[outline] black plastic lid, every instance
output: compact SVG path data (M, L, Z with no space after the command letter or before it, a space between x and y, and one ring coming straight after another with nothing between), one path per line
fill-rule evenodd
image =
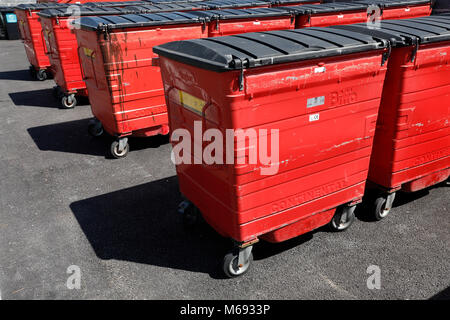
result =
M357 3L361 3L369 5L375 5L383 8L398 7L403 7L419 5L431 4L431 0L356 0L353 2Z
M350 11L366 11L369 6L364 4L358 3L350 3L341 2L337 3L327 3L312 5L305 5L286 7L278 7L283 8L297 14L303 15L308 14L319 14L336 13Z
M34 11L39 10L43 10L55 8L61 8L67 7L75 4L59 3L30 3L28 4L21 4L16 6L15 8L19 10Z
M101 32L114 29L133 28L149 26L167 25L176 24L193 24L204 23L206 20L199 17L188 13L180 12L175 12L171 13L166 13L131 14L115 16L104 16L82 17L74 21L73 24L78 26L86 30L95 30Z
M132 6L126 8L138 10L143 13L154 13L163 12L182 11L199 10L208 9L200 2L195 3L171 3L154 5L150 5Z
M255 0L214 0L210 1L206 1L202 3L210 9L236 8L251 7L259 6L268 5L268 2L261 1Z
M228 20L235 19L258 18L264 18L284 16L291 16L292 14L287 10L276 8L253 8L251 9L234 9L212 10L202 11L190 12L191 14L203 17L209 20Z
M117 7L134 6L150 4L148 2L144 1L121 1L117 2L89 2L82 4L87 6L102 7Z
M185 63L206 69L219 72L277 64L335 56L386 48L389 42L369 35L343 30L313 27L304 29L274 31L243 34L230 36L179 41L172 42L153 47L154 53Z
M57 17L64 17L71 16L75 14L82 16L110 15L119 15L135 13L141 13L126 7L123 8L119 7L97 7L79 6L80 11L75 13L73 10L67 10L67 8L55 9L57 8L44 10L38 13L39 16L48 18Z
M423 44L444 41L450 41L450 16L438 15L432 16L411 19L391 20L386 20L380 21L380 28L370 30L366 23L360 24L335 26L329 28L357 32L390 41L392 46L405 46L415 44Z

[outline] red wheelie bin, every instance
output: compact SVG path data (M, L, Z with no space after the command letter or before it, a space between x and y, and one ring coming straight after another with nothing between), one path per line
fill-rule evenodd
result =
M53 8L66 8L68 5L55 3L43 4L21 4L16 7L15 11L18 21L18 26L28 60L30 64L29 70L32 77L42 81L47 79L49 75L47 70L50 66L50 62L45 50L45 45L40 22L37 13L43 10Z
M208 37L213 37L260 31L264 31L288 29L294 29L295 25L294 15L287 10L268 8L255 8L251 9L234 9L212 10L203 11L191 13L207 19L210 21L208 29Z
M199 214L219 233L234 240L237 246L224 258L223 267L225 274L231 277L243 274L250 266L252 245L260 238L273 242L283 241L328 224L336 231L348 228L354 218L355 206L363 197L388 56L388 41L349 31L331 30L327 28L307 28L309 29L261 32L222 37L172 42L155 47L153 51L159 54L178 178L181 192L190 201L181 203L180 209L188 220ZM178 149L177 139L193 144L194 152L188 147ZM274 157L268 162L256 155L263 150ZM210 155L216 155L215 161L203 160L208 147ZM217 143L213 151L207 140L212 141L212 135ZM218 137L223 136L223 144Z
M377 221L387 216L392 207L396 191L413 192L434 185L449 178L450 169L450 16L431 16L406 20L382 21L380 29L370 30L366 25L346 26L341 29L356 31L391 40L393 45L383 92L369 171L369 188L378 190L373 207L373 216Z
M79 48L88 52L96 52L95 56L81 54L81 62L85 75L93 114L95 118L89 126L89 132L95 136L102 134L103 130L118 138L111 145L111 155L116 158L121 158L127 155L129 148L127 139L130 135L145 137L169 133L167 113L157 56L152 53L153 46L177 39L192 39L218 35L222 32L233 33L241 33L249 30L258 31L285 28L293 28L294 24L288 11L277 9L259 8L255 9L226 10L210 15L206 13L210 11L197 11L181 13L152 14L137 16L121 16L114 20L99 20L83 18L80 20L81 30L76 30ZM111 37L106 40L97 36L98 32L103 33L107 29L99 23L104 23L112 30ZM210 35L211 23L215 26L219 23L220 33L214 30ZM136 22L125 24L129 19ZM127 36L127 41L121 41ZM143 19L143 26L139 25ZM210 24L210 19L214 19Z
M431 15L432 9L432 0L357 0L356 3L361 3L366 4L372 7L377 6L379 9L380 18L383 20L392 19L402 19L418 17L427 16Z
M103 130L118 138L111 144L111 155L117 159L126 156L129 150L128 137L132 135L137 136L148 136L168 133L167 111L164 102L164 96L157 57L152 51L153 46L174 40L208 37L207 22L203 18L187 13L171 13L128 15L109 17L83 17L74 23L80 27L75 30L81 53L80 57L86 83L90 93L89 97L95 121L89 126L89 132L95 136L102 134Z
M296 28L315 27L321 27L335 25L348 24L366 22L367 20L367 9L368 5L364 4L338 2L340 3L327 3L316 5L308 5L285 7L285 9L291 10L296 16Z
M40 18L45 42L48 49L47 53L51 65L50 70L56 83L55 94L61 101L62 108L69 109L75 107L77 103L77 96L87 96L88 94L86 86L83 77L79 59L79 55L76 37L71 22L76 18L80 16L109 15L117 15L129 13L136 13L136 11L131 9L126 8L96 7L80 6L76 11L71 7L64 9L52 9L44 10L38 13Z

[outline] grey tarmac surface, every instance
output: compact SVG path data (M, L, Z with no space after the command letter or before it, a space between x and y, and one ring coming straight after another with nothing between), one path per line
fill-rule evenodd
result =
M28 64L21 41L0 41L0 291L2 299L409 299L450 298L450 187L445 183L413 195L399 195L392 215L378 223L366 221L364 208L359 210L357 220L348 231L336 234L323 229L282 244L259 243L254 250L255 260L250 273L238 279L224 279L220 271L220 263L231 243L203 225L194 232L185 231L176 210L181 199L174 167L170 161L170 146L164 138L132 139L129 156L121 160L112 160L105 157L110 141L109 137L93 138L87 134L87 124L91 114L89 105L79 105L73 110L61 110L52 95L53 79L42 82L30 80L27 69ZM81 289L69 290L66 286L67 268L74 264L81 268ZM381 290L368 290L366 283L368 277L367 268L372 265L379 266L381 271Z

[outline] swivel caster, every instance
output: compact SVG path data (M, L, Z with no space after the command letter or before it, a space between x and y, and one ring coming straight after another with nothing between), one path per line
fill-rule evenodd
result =
M232 278L240 276L246 273L249 269L253 261L253 257L252 250L253 246L251 245L244 248L237 247L232 251L225 255L223 262L223 271L227 277Z
M65 94L61 99L61 104L63 109L72 109L77 105L77 101L75 95L76 94Z
M118 159L126 157L129 151L129 149L128 138L124 137L126 138L121 138L115 141L111 144L110 150L111 154L114 158Z
M42 81L46 80L48 77L46 70L42 69L40 69L36 74L36 78L37 80Z
M92 136L94 137L98 137L102 135L104 131L102 125L100 121L96 119L92 119L89 121L88 128L88 133Z
M375 199L373 206L373 216L375 220L379 221L386 217L389 213L392 207L393 202L395 198L396 193L394 192L395 193L385 194L380 196Z
M329 224L330 230L336 232L343 231L349 228L353 223L355 219L355 213L356 205L349 206L345 205L336 209L335 215L333 217Z

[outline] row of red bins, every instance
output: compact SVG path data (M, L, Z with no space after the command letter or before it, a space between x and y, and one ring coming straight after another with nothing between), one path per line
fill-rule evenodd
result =
M234 240L237 246L224 259L224 272L231 277L244 273L251 262L251 247L259 239L280 242L330 223L335 230L346 230L354 218L355 205L361 201L367 181L381 193L374 201L374 217L379 220L388 214L397 190L414 191L447 179L449 172L449 99L448 17L433 17L381 23L381 30L370 30L366 24L328 28L295 29L298 16L285 9L262 8L245 10L202 11L185 13L109 15L100 17L87 15L76 22L77 46L72 42L60 53L58 41L49 56L61 57L75 54L81 61L83 73L75 61L88 92L94 117L89 131L96 136L104 130L118 138L111 146L112 155L123 158L128 152L127 136L165 134L169 129L186 128L194 132L193 122L198 119L203 125L203 131L209 128L277 128L280 132L278 172L274 175L262 176L260 164L214 166L181 164L177 166L181 191L190 201L181 205L185 217L195 218L199 213L221 234ZM330 11L326 25L341 24L342 14ZM63 38L45 28L41 34L48 42ZM62 15L49 19L53 26L69 26ZM227 37L216 36L280 29L290 29ZM163 45L168 41L196 39ZM155 45L161 57L151 51ZM412 12L409 6L403 12Z
M356 205L361 202L366 186L378 190L372 209L373 217L378 221L389 214L397 190L410 192L419 190L449 179L450 168L450 14L402 20L382 21L377 28L364 24L250 33L223 37L176 41L154 47L154 52L158 54L174 148L183 142L182 159L176 165L180 189L187 200L179 207L187 221L193 221L200 215L220 234L234 240L235 246L223 259L223 271L230 277L239 276L247 271L252 262L252 247L260 238L270 242L281 242L326 225L336 232L347 229L354 220ZM211 129L226 137L228 129L244 129L251 133L236 135L230 148L228 142L222 157L233 161L220 165L196 161L199 155L186 146L199 144L195 137ZM250 160L255 149L267 147L267 154L279 153L270 163ZM247 159L239 163L239 157Z
M48 4L20 5L16 11L19 22L19 28L24 42L32 76L44 81L50 74L56 82L55 95L60 99L62 108L73 108L77 102L76 96L88 96L89 86L80 64L83 58L71 22L74 16L97 16L152 13L143 19L152 22L145 25L146 29L160 30L158 36L159 42L152 41L152 45L174 40L219 36L246 32L276 30L291 28L299 28L363 22L367 20L367 9L373 2L380 5L380 19L405 18L430 15L431 9L431 0L397 0L393 1L379 0L363 0L353 3L337 3L314 5L308 4L319 2L315 0L275 0L268 2L253 0L215 0L217 1L144 5L136 6L139 2L94 3L89 6L74 7L67 4ZM123 95L120 99L122 104L126 104L129 99L135 101L129 105L134 109L142 108L139 115L147 115L142 119L134 119L128 127L125 122L115 125L116 130L105 125L106 131L119 137L125 137L131 134L145 136L168 133L167 119L158 67L153 65L154 83L155 90L150 92L142 86L134 87L134 81L126 88L120 88ZM131 17L130 23L125 27L127 35L137 29L141 18ZM204 28L201 32L195 31L181 34L173 38L178 29L197 29ZM251 10L234 10L225 8L256 8ZM99 90L97 81L90 91ZM150 99L154 105L154 109L149 104ZM279 6L276 8L264 8L269 6ZM156 110L163 111L154 116ZM172 14L162 13L176 11ZM212 8L217 10L204 11ZM128 114L128 119L134 115ZM150 124L149 119L155 119ZM111 100L117 99L112 95Z

